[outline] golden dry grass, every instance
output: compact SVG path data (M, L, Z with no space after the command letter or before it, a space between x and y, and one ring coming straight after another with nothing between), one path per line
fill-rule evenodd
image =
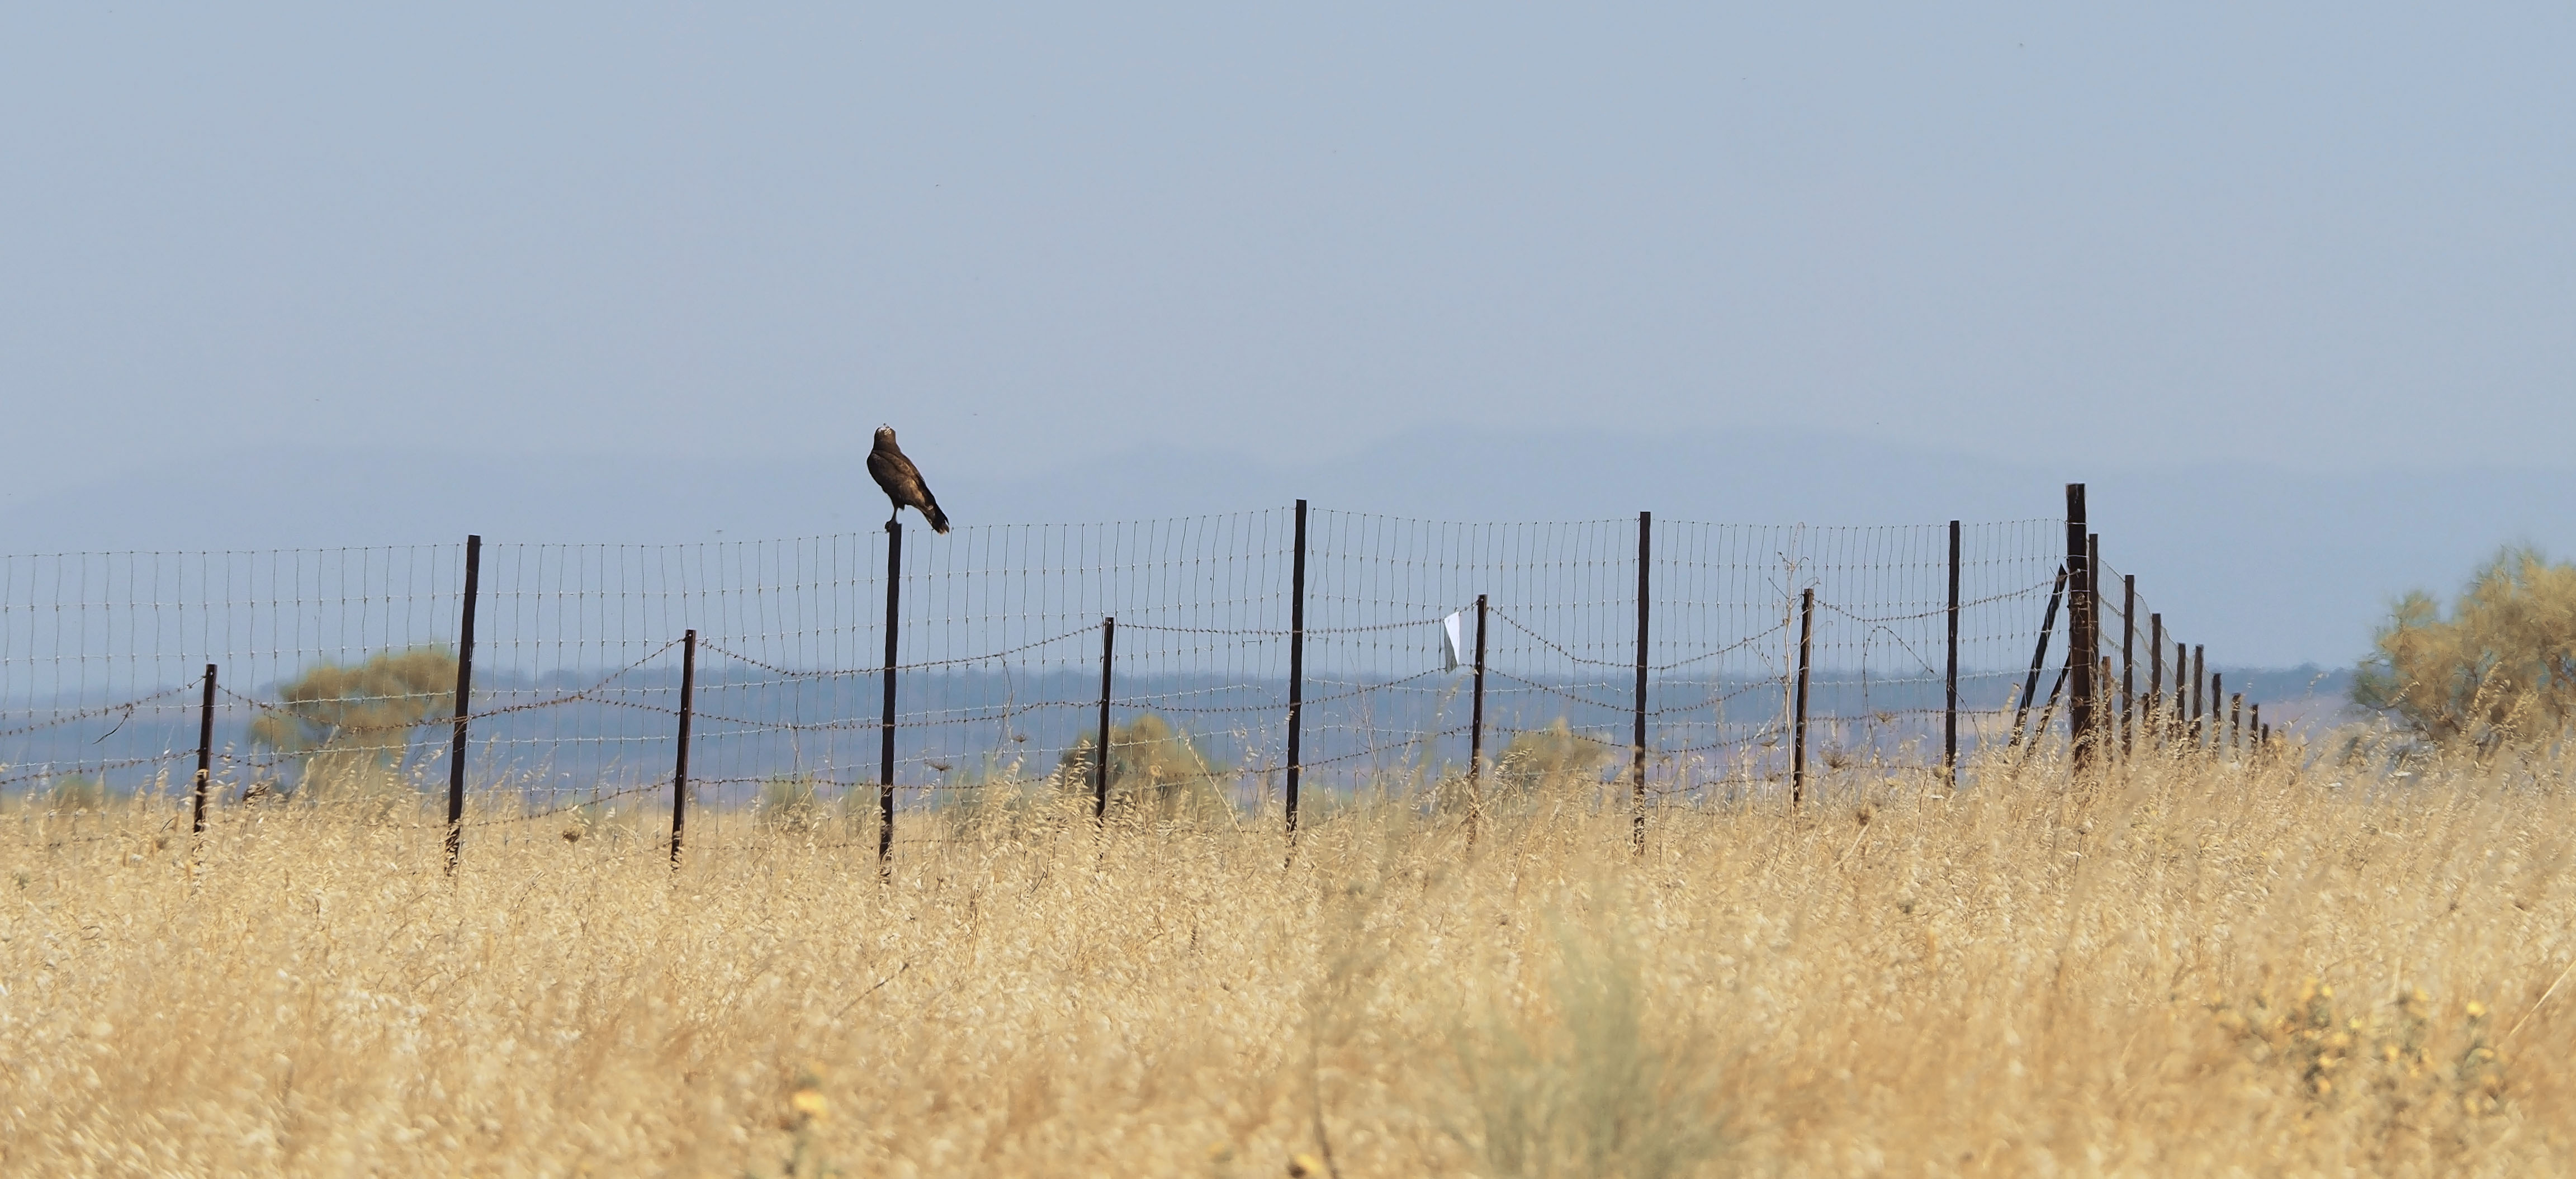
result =
M1921 778L1838 782L1827 805L1659 811L1644 858L1629 857L1627 817L1573 806L1492 818L1471 855L1457 823L1396 806L1354 807L1311 824L1292 868L1272 831L1116 831L994 816L951 844L905 844L885 885L864 850L812 844L813 831L709 821L709 849L675 877L646 833L602 825L583 838L477 839L453 882L440 874L435 831L290 808L231 814L199 857L142 809L95 828L23 811L0 823L0 1171L12 1174L673 1174L1382 1175L2567 1173L2576 1149L2576 982L2540 1002L2576 955L2565 766L2433 769L2409 778L2237 766L2152 768L2077 790L2043 769L1947 798Z

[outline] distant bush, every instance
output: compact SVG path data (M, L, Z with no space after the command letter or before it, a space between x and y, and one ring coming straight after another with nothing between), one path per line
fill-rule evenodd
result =
M88 812L105 811L107 804L107 792L104 783L93 775L73 774L53 779L45 795L47 808L59 812Z
M1537 791L1598 784L1599 771L1613 756L1613 746L1593 737L1573 732L1567 720L1561 717L1546 728L1515 734L1495 764L1494 778L1508 790Z
M372 793L393 782L394 772L410 743L411 730L440 713L450 711L457 666L454 656L444 649L423 647L375 654L356 666L326 663L311 668L281 690L279 707L263 712L249 729L252 745L293 755L300 771L294 793L309 799Z
M803 834L818 831L830 815L820 798L818 780L808 773L773 777L763 781L754 810L756 824L761 830Z
M1218 784L1227 771L1207 758L1188 733L1174 730L1161 716L1149 713L1111 729L1108 789L1110 808L1131 814L1141 809L1156 820L1214 815L1230 809ZM1062 754L1056 776L1062 790L1086 794L1095 789L1095 741L1086 736Z
M2534 549L2506 549L2474 575L2446 618L2432 597L2416 591L2403 598L2375 637L2375 652L2359 667L2351 696L2357 705L2385 712L2427 740L2491 751L2509 744L2551 741L2563 733L2576 713L2576 566L2550 563Z

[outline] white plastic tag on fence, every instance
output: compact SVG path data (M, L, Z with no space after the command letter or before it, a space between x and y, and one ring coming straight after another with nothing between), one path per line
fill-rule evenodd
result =
M1456 671L1465 661L1463 630L1463 611L1452 613L1442 621L1444 644L1443 642L1444 671Z

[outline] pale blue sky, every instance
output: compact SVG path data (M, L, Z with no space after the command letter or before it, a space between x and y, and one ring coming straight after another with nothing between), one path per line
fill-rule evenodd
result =
M1749 445L1794 430L2040 471L2032 515L2062 478L2181 478L2210 464L2321 477L2484 468L2576 472L2576 10L2563 6L2168 6L1288 7L647 6L8 8L0 21L0 373L14 445L0 472L0 511L214 455L257 459L209 495L251 517L293 453L372 451L688 458L730 464L837 462L890 419L927 467L991 485L1108 452L1244 455L1292 472L1432 429L1634 431ZM1205 479L1123 516L1267 505ZM1961 514L1889 485L1880 500L1897 519ZM1564 472L1515 473L1567 482L1570 514L1610 515L1656 504L1589 503ZM977 520L1034 517L1046 503L978 504ZM2528 519L2463 538L2480 548L2533 530ZM2444 563L2400 578L2446 586L2466 570ZM105 519L73 539L131 542Z

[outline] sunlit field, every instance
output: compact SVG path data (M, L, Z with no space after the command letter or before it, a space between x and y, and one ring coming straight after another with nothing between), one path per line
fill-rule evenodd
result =
M1169 1175L2538 1174L2576 1168L2576 905L2566 764L2421 765L2401 776L2286 751L2263 764L2142 761L2085 784L2056 764L1981 768L1961 792L1926 774L1839 772L1793 814L1782 797L1651 811L1641 856L1618 796L1560 785L1490 801L1471 847L1464 807L1415 805L1400 795L1312 807L1292 859L1275 819L1091 827L1087 809L1032 783L1017 803L917 818L881 882L870 832L837 815L712 819L675 874L658 814L565 814L504 842L473 841L451 879L429 815L291 803L227 807L201 846L166 799L79 817L31 800L0 820L0 1173Z

